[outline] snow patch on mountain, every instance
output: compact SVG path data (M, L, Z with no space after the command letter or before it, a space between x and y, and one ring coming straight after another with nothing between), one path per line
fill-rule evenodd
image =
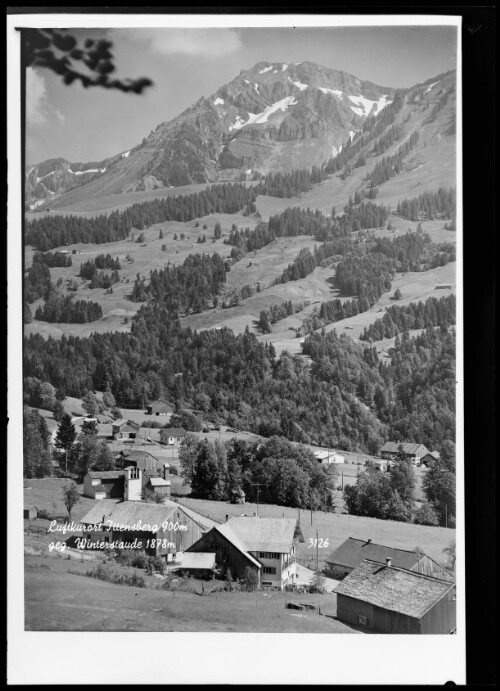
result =
M355 131L349 131L349 136L351 141L353 140L355 133Z
M273 65L266 67L259 71L259 74L263 74L273 69Z
M349 98L357 107L351 106L351 109L358 115L363 116L367 116L371 113L375 115L381 112L381 110L393 101L387 100L387 95L382 96L378 101L370 100L363 96L357 96L349 95Z
M265 110L260 113L255 114L251 113L248 113L248 118L245 122L242 117L238 115L235 122L228 127L230 131L241 128L247 125L254 124L261 124L267 122L270 116L279 110L283 111L283 112L287 110L289 106L297 104L294 96L288 96L273 104L265 108Z
M54 171L52 171L41 177L36 176L36 182L37 184L41 182L40 181L51 175L54 175Z
M293 84L302 91L308 88L308 84L304 84L299 81L296 81L298 82L292 80Z
M73 171L70 169L68 169L68 172L75 175L81 175L89 173L103 173L106 171L106 167L101 169L89 169L82 171Z
M224 99L217 97L214 101L214 105L224 105Z
M244 78L244 82L247 84L250 84L249 80L245 79Z
M326 94L326 93L330 93L340 98L342 98L343 92L340 90L336 90L323 87L319 87L319 90Z
M438 82L436 82L432 83L426 90L425 93L429 93L432 89Z
M288 67L288 64L283 64L282 67L282 71L286 71Z
M122 152L121 158L128 158L129 154L130 156L130 151L128 151L123 153Z
M258 83L254 83L254 87L257 92L258 92L259 87Z

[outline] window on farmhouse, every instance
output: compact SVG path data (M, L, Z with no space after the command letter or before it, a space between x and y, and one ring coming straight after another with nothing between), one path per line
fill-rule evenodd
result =
M267 559L280 559L280 553L264 552L260 552L260 558Z
M358 615L357 620L358 620L358 624L366 626L368 625L368 619L367 617L362 615Z
M265 565L262 569L262 572L265 574L276 574L276 568L274 567L265 567Z

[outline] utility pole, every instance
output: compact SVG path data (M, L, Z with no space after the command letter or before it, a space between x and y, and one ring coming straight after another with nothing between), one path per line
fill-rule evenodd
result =
M343 469L341 472L341 482L342 492L344 488L343 471Z
M445 526L447 529L447 504L445 504Z
M313 514L312 507L311 505L310 512L310 517L311 527L313 523Z
M257 486L257 514L258 516L259 498L259 490L261 485L264 485L264 483L250 483L254 486Z

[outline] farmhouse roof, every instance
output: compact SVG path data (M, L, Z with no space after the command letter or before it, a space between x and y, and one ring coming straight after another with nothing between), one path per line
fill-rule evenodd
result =
M126 424L138 429L141 428L139 424L131 420L130 420L122 418L117 420L113 421L112 426L115 427L120 427Z
M170 403L164 399L162 398L158 398L160 399L157 399L148 404L148 407L151 407L157 405L165 405L169 407L172 407Z
M399 447L402 446L403 452L409 454L414 454L418 451L423 449L426 453L427 451L426 447L422 444L410 443L386 442L381 450L382 452L397 453L399 452Z
M326 558L326 563L335 564L346 567L354 568L367 559L384 563L386 558L391 558L394 566L409 570L416 566L424 555L423 553L395 548L374 543L370 541L357 539L350 537L335 550Z
M162 428L164 429L164 433L168 435L169 436L185 436L186 432L185 428L180 428L173 427L169 428Z
M125 472L122 470L112 470L108 471L88 471L88 475L93 479L112 479L124 476Z
M347 576L334 590L337 595L341 594L372 605L408 616L419 619L448 592L454 588L454 584L413 572L384 564L375 561L365 560L352 571Z
M230 518L227 522L227 524L243 543L249 551L264 551L284 553L289 553L298 530L303 541L302 534L297 526L297 520L294 518L267 518L256 516L240 516Z
M194 521L200 525L203 529L207 530L220 525L219 523L188 508L183 505L179 505L182 511L189 517Z

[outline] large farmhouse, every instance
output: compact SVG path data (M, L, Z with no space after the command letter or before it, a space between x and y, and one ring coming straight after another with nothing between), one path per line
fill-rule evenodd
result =
M429 450L422 444L408 443L386 442L380 452L381 458L389 460L396 460L401 452L405 458L411 460L413 464L418 466L421 465L421 459L429 453Z
M297 575L296 560L296 549L299 542L305 542L296 518L263 518L256 516L231 517L225 524L215 526L189 548L188 552L214 552L216 556L216 564L224 571L229 569L233 578L243 578L248 567L257 573L260 587L274 587L283 590L285 586L295 584Z
M335 589L337 597L337 618L347 624L382 633L401 634L448 634L454 632L456 624L455 584L393 566L389 557L386 563L365 560L354 569L347 576Z
M91 509L79 522L89 529L83 532L82 538L88 540L84 547L88 549L100 549L98 543L114 543L118 542L134 544L136 549L142 549L151 555L164 556L167 560L180 552L185 551L202 536L204 532L216 525L214 521L201 516L169 500L162 504L151 504L134 501L113 502L109 500L103 500L94 505Z
M349 537L334 551L327 557L325 571L330 578L343 579L354 569L366 559L385 563L386 558L391 559L393 566L450 581L454 580L453 575L428 556L422 552L399 549L374 543L370 540L361 540Z

